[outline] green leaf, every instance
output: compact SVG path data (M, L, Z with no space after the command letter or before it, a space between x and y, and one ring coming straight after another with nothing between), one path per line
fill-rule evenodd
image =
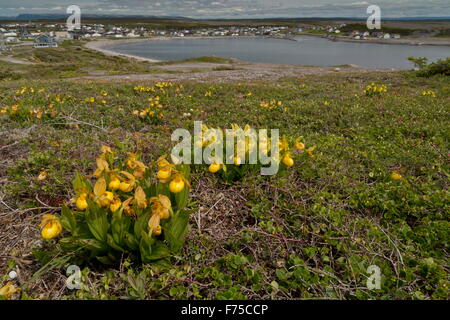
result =
M151 251L150 255L146 255L144 260L143 261L147 263L157 260L163 259L169 257L170 257L170 253L169 249L164 243L160 241L156 241L151 247Z
M155 240L149 236L147 232L142 231L141 234L141 239L139 244L139 248L141 255L142 262L143 261L148 261L148 257L150 257L152 252L152 244L153 244Z
M129 217L122 214L122 209L112 214L114 215L111 221L111 223L112 237L117 245L122 246L126 243L124 243L125 234L128 232L131 225L131 221Z
M108 256L97 256L96 259L103 264L107 265L111 265L115 264L115 261Z
M72 211L65 206L62 206L60 220L62 225L64 229L75 235L77 234L77 222L75 216Z
M170 251L175 254L180 251L184 243L185 234L187 233L188 224L189 216L190 211L185 210L181 210L174 214L174 215L164 226L164 234L165 240L169 243Z
M124 237L123 240L126 246L130 249L134 251L139 249L139 244L134 235L128 232L126 232Z
M115 250L122 252L126 252L126 250L119 245L109 233L107 236L107 244L112 248Z
M110 226L105 211L97 206L95 203L88 199L89 208L86 210L85 215L86 219L89 229L96 239L102 242L107 242L107 234Z
M141 238L142 232L146 233L149 219L150 218L150 214L148 213L140 215L134 225L134 233L137 240L139 243L141 240Z
M78 172L75 174L75 178L73 181L73 188L76 194L79 194L85 192L85 193L89 193L93 190L92 189L90 182L83 176Z

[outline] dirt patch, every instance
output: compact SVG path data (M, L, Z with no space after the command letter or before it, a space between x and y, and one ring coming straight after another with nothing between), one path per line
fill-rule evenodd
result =
M321 67L286 65L259 63L250 63L238 61L220 64L216 63L188 62L171 65L155 66L155 70L160 70L162 73L134 74L110 75L101 75L72 78L72 80L86 79L91 80L126 81L184 81L213 82L217 83L236 82L248 80L265 80L274 81L281 78L341 72L348 72L369 73L378 72L395 71L395 69L375 69L356 66L328 67Z

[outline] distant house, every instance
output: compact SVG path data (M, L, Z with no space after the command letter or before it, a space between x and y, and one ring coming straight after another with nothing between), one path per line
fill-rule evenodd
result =
M6 43L0 42L0 53L5 52L11 51L11 48L8 46L4 44Z
M400 39L401 38L400 34L394 34L392 35L394 39Z
M49 35L44 34L37 37L33 46L35 48L54 48L58 47L58 45L54 38L49 36Z
M392 36L388 33L384 34L383 38L386 39L390 39L391 37Z
M18 38L14 37L10 36L12 37L7 37L6 40L7 43L15 43L19 42Z
M63 39L71 39L71 34L68 33L70 32L64 31L57 31L54 33L55 37Z

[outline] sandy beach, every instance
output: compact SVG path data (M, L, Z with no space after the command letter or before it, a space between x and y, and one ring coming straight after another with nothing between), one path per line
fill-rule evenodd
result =
M137 60L150 62L152 63L161 62L160 60L132 55L120 53L110 50L110 48L119 43L122 44L139 42L154 41L180 40L187 39L207 39L224 38L222 37L201 37L155 37L149 38L127 39L114 40L108 39L92 40L85 44L85 48L86 47L93 50L99 51L109 56L120 56L137 59Z
M87 48L101 52L108 56L119 56L131 58L141 61L144 61L153 63L160 62L159 60L132 55L120 53L110 50L109 48L119 43L121 44L126 43L140 42L147 41L164 40L164 38L147 38L145 39L134 39L112 40L94 40L87 43L85 45Z

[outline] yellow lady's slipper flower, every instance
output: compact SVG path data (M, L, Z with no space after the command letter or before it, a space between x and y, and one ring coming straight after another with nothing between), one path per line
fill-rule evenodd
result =
M130 206L130 202L131 203L133 199L134 198L130 197L122 203L123 209L123 211L126 215L131 216L134 214L134 210L132 206Z
M306 149L306 154L307 152L308 156L313 157L313 153L316 148L316 146L312 146L314 147L309 147L311 148Z
M62 226L59 220L56 216L49 214L44 214L40 226L42 228L41 233L42 238L47 239L51 239L55 238L60 234L62 230Z
M392 172L391 177L393 180L398 180L402 179L402 175L400 175L400 174L396 172Z
M160 215L158 214L153 214L150 218L148 224L149 231L151 235L159 235L154 231L158 231L158 227L160 227Z
M209 169L208 167L209 172L214 173L218 172L221 168L221 164L216 163L212 163L209 167Z
M160 168L158 172L157 173L157 178L163 183L167 182L167 181L171 176L172 172L172 168L169 166L161 168Z
M103 196L106 191L106 182L104 178L99 178L101 179L98 179L94 186L94 195L98 197Z
M136 168L133 173L134 177L139 178L143 178L143 176L145 172L147 167L140 161L136 160L135 159L134 163L136 166Z
M88 205L88 204L86 200L87 195L86 193L82 193L76 200L76 206L79 210L83 211L87 209Z
M154 231L153 230L152 235L159 236L162 232L162 228L159 224Z
M122 192L128 192L132 191L133 188L132 187L130 183L125 182L121 182L119 188Z
M295 141L295 146L296 150L300 151L305 149L305 146L303 142L299 141L297 141L296 143Z
M166 160L166 156L165 155L160 157L159 157L156 162L157 165L159 169L172 166L168 160Z
M42 181L46 179L47 177L47 171L43 170L45 171L40 172L40 173L37 178L38 181Z
M289 151L289 144L286 137L283 137L279 143L279 150L280 152L285 151Z
M181 175L177 175L170 183L169 186L169 190L173 193L177 193L181 192L184 188L185 187L185 183Z
M123 192L130 192L134 189L135 183L135 177L129 173L125 171L123 171L119 172L127 178L127 180L126 181L122 181L120 184L120 190Z
M113 201L114 199L114 194L112 192L106 191L104 194L105 198L110 201Z
M292 167L294 165L294 161L291 156L287 153L288 154L285 154L282 160L283 163L288 167Z
M0 288L0 296L4 297L7 299L8 299L15 293L21 290L19 289L21 288L16 288L13 283L14 282L7 282L6 285Z
M101 153L105 154L108 153L113 153L111 147L103 145L101 148Z
M97 167L97 168L92 176L99 177L105 172L109 172L109 165L107 161L102 157L101 156L96 159Z
M151 207L152 211L152 215L159 215L161 220L162 219L168 219L170 216L171 206L171 202L170 200L167 196L160 194L156 197L154 197L150 198Z
M129 169L135 169L137 166L136 162L137 160L137 155L132 153L127 153L128 157L127 161L126 159L126 164Z
M147 205L146 195L143 189L139 186L140 187L136 188L134 198L137 205L139 207L143 209L144 209L148 206Z
M117 211L122 205L122 204L121 200L117 197L116 196L112 202L111 201L110 208L111 212L113 212L113 213Z
M240 157L236 156L234 158L234 165L239 166L242 164L242 161Z
M114 191L119 189L120 187L121 182L120 181L118 178L114 177L110 182L108 186L110 190L113 190Z

